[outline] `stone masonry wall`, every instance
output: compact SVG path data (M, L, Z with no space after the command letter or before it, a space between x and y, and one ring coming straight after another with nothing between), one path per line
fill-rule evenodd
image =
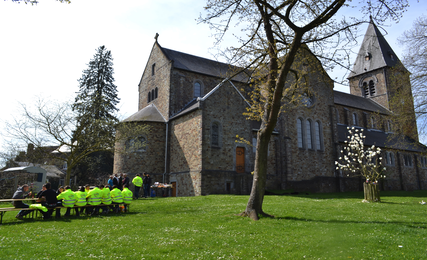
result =
M170 80L171 68L172 64L166 57L161 50L159 46L155 43L149 58L140 82L139 87L139 97L138 110L140 110L148 105L153 103L159 110L162 115L168 120L169 116L170 87ZM152 101L148 102L148 93L156 88L158 89L158 97ZM154 63L154 75L152 71Z
M201 131L202 127L202 119L201 110L195 110L170 122L170 163L169 167L170 171L170 182L177 181L177 196L188 196L201 195L201 178L200 173L202 169L202 139Z
M141 174L145 172L152 174L164 174L165 156L165 151L166 129L165 123L151 122L142 122L139 124L145 124L150 126L150 132L141 134L146 138L146 144L145 151L126 151L125 146L125 140L116 143L116 149L114 159L114 173L126 173L133 175L137 173Z

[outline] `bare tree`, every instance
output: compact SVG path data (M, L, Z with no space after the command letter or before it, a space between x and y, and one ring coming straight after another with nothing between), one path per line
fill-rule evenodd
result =
M261 126L257 134L255 165L251 194L245 210L241 215L250 217L258 221L259 215L270 216L262 210L266 181L268 145L272 132L276 126L278 115L286 109L286 105L295 100L295 95L301 95L301 92L287 91L288 81L291 77L298 83L299 71L295 69L301 65L294 64L302 47L306 46L327 66L339 65L345 66L343 62L348 56L346 50L354 38L354 26L369 21L369 16L378 23L383 23L387 17L398 20L408 3L407 0L363 0L360 16L356 17L344 17L339 21L334 18L340 9L351 8L352 1L340 0L239 0L224 1L220 0L207 0L206 9L207 13L206 17L200 17L199 21L209 24L214 31L219 42L234 24L243 28L245 36L240 37L240 43L238 47L231 47L226 50L231 63L253 72L250 83L256 93L247 95L253 97L250 118L261 120Z
M418 129L421 136L425 136L427 129L427 51L427 16L418 17L413 24L412 28L404 32L402 36L399 38L399 42L405 47L404 55L402 61L405 66L411 73L410 77L412 88L412 93L414 98L415 112L419 128Z
M12 142L24 145L33 144L35 150L44 151L43 157L55 161L61 161L67 163L67 172L65 182L66 185L70 184L71 173L73 168L82 160L89 155L95 152L102 151L114 150L114 144L118 137L87 136L91 134L81 130L77 125L76 115L72 109L72 105L68 103L56 103L38 99L33 106L28 106L22 103L22 115L14 118L12 122L6 122L6 137ZM133 136L137 136L148 131L147 127L127 124L125 125L112 125L106 126L106 124L114 124L109 121L105 121L99 119L92 122L94 128L103 127L120 127L120 138L128 139ZM88 138L91 138L91 144L82 149L77 145ZM43 149L47 146L56 146L55 150L49 149Z

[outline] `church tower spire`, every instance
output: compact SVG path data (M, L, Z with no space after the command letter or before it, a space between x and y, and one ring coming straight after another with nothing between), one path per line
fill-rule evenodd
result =
M406 129L402 129L402 133L418 141L417 129L411 88L409 76L410 75L371 18L362 43L351 72L348 77L351 94L368 98L375 102L392 111L395 115L406 118L404 124L399 119L399 125L404 125Z

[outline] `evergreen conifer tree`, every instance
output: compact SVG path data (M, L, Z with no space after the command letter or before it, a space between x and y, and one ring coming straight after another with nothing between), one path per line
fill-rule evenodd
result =
M82 77L78 80L79 84L79 89L73 105L73 109L77 114L77 128L74 132L73 139L78 141L77 145L79 150L84 151L100 140L104 140L105 151L96 151L85 158L75 167L74 172L78 177L80 184L105 174L111 174L113 165L113 154L110 149L114 146L115 130L115 126L119 121L115 113L119 110L116 106L119 102L116 85L114 84L113 69L113 59L111 55L111 51L107 50L104 46L100 46L93 57L90 61L87 69L83 71Z

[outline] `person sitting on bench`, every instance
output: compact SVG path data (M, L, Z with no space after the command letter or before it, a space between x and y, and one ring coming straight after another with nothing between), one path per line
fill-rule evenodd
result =
M25 193L27 193L29 189L29 186L26 184L24 184L16 190L12 198L13 199L23 199L27 197L29 195ZM26 204L21 201L13 201L13 204L15 208L29 208L29 205ZM22 220L24 216L30 213L32 211L25 210L21 210L15 217Z

